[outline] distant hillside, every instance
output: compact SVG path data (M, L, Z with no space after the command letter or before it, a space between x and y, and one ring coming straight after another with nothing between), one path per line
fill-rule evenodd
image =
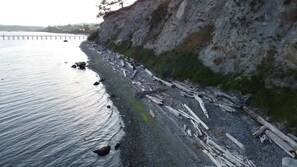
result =
M44 28L45 27L35 26L27 26L11 25L0 25L0 31L38 31Z
M68 24L70 25L51 26L49 26L47 27L42 29L41 31L45 32L60 33L88 33L86 34L93 32L97 29L99 25L95 24L80 24L72 25Z

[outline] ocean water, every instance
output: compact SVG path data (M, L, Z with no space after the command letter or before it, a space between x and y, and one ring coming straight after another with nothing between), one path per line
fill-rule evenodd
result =
M81 51L79 47L81 40L70 40L66 43L61 40L4 40L0 38L0 155L0 166L111 166L120 166L119 151L114 149L115 144L119 142L124 133L121 129L122 120L117 110L110 99L103 85L93 86L94 82L99 80L99 76L89 69L81 70L71 68L71 65L78 61L87 61L87 56ZM99 157L91 151L108 143L111 147L111 153L104 157ZM12 32L0 32L0 37L5 33L16 33ZM107 105L113 106L108 110Z

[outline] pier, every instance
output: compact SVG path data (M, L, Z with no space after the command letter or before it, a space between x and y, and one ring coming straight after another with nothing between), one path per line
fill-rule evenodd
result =
M85 40L87 39L87 35L64 35L60 34L54 35L50 34L52 35L40 34L42 35L29 35L31 34L25 35L12 35L2 34L0 38L2 40Z

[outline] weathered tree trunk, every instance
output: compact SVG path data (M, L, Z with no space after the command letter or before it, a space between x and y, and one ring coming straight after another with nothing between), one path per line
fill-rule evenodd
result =
M209 117L208 113L206 109L203 101L198 95L194 94L194 98L198 101L203 112L206 117L209 118Z
M154 76L153 78L158 81L169 87L173 87L174 85L173 84L163 80L159 78Z
M262 118L256 114L251 110L248 108L244 106L243 109L243 110L255 120L259 123L266 127L279 137L286 142L293 148L295 153L294 153L296 156L297 152L297 144L294 140L289 137L273 126L273 125L266 121Z

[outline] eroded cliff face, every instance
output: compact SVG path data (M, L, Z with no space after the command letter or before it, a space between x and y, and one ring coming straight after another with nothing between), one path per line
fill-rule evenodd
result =
M246 75L254 74L259 70L257 66L262 65L269 69L266 81L274 85L296 87L295 81L291 75L288 75L288 69L295 69L297 65L297 4L296 0L247 0L247 1L235 0L138 0L133 6L122 9L106 16L98 33L98 37L97 42L102 44L112 42L116 44L129 41L134 46L142 46L153 50L157 54L175 49L183 49L197 53L197 57L207 66L211 68L214 72L227 73L238 73Z

